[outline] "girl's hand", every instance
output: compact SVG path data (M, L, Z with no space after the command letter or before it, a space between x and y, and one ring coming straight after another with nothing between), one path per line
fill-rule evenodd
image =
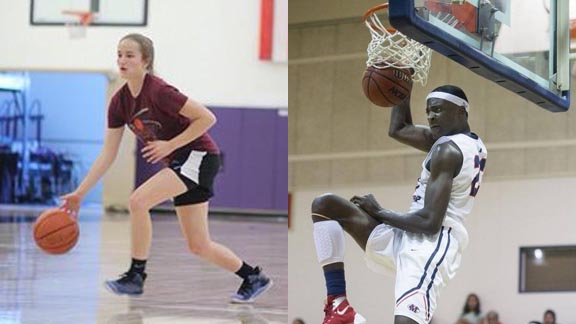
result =
M73 217L77 219L80 206L81 202L83 198L82 196L74 192L67 194L60 197L63 201L60 207L62 209L68 213Z
M152 141L147 143L145 147L142 149L143 157L150 163L156 163L160 161L171 153L175 149L170 142L166 141L156 140L158 141Z

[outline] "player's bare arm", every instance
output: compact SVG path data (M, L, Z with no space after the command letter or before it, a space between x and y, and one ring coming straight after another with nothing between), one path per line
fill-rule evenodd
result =
M193 127L190 127L183 132L181 136L177 136L171 140L176 147L180 147L199 137L202 134L209 130L216 122L216 117L210 110L200 103L192 99L188 99L184 106L182 108L179 113L191 120Z
M123 126L118 128L107 128L105 134L104 143L100 153L84 180L76 191L83 196L90 190L107 170L115 159L118 153L124 130Z
M60 197L63 201L62 207L75 216L80 208L80 204L83 198L88 192L97 182L108 169L115 159L118 153L123 134L124 127L118 128L108 128L105 135L104 144L97 158L84 179L75 191L62 196Z
M454 146L450 141L437 146L432 154L430 166L431 172L425 195L424 208L412 213L402 214L381 207L372 195L363 196L361 197L355 196L350 200L362 209L372 217L382 222L403 230L416 233L435 234L440 230L449 202L452 186L454 176L458 174L462 165L463 157L459 149Z
M216 118L211 111L201 104L189 98L181 109L179 113L188 118L191 122L187 129L169 141L154 141L147 144L142 150L144 158L150 163L157 163L175 150L191 142L209 130L216 122Z
M399 105L393 107L391 117L389 132L389 136L404 144L411 146L419 150L427 152L430 150L435 141L428 126L420 125L414 125L412 120L410 104L410 97L409 97Z

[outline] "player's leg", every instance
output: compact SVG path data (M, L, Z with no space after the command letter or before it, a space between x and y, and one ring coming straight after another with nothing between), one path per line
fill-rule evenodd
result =
M396 283L395 288L395 324L425 324L429 323L437 307L438 298L442 289L454 275L460 263L459 243L452 233L452 228L443 226L440 232L434 235L422 235L405 232L398 242Z
M331 220L338 222L343 229L354 238L360 248L365 249L369 237L375 227L381 224L381 223L367 214L348 200L333 194L327 193L315 198L312 204L312 219L314 223Z
M354 311L346 299L346 288L344 268L344 230L352 236L360 247L364 250L370 234L380 223L365 213L356 206L344 198L331 194L325 194L314 199L312 206L312 219L314 223L314 238L318 259L323 268L325 277L328 297L325 312L324 324L335 323L365 323L365 319Z
M410 318L403 316L396 315L394 320L394 324L419 324L419 323Z
M272 286L272 280L265 276L260 267L253 267L244 262L228 248L212 241L209 234L207 221L208 211L208 202L213 194L213 183L220 166L220 159L217 154L195 151L191 151L185 161L173 160L170 166L173 170L187 186L188 191L174 198L174 202L183 233L187 240L189 248L195 254L238 275L244 280L236 294L232 298L232 302L243 303L249 303Z
M188 190L184 184L172 170L165 168L160 171L149 179L132 193L129 204L131 221L131 239L132 243L131 248L132 262L129 270L118 280L114 280L106 281L106 287L115 293L121 294L137 295L143 293L143 283L146 278L145 267L150 248L152 233L152 228L149 210L153 207L160 203Z
M204 202L187 205L176 206L176 210L181 227L182 232L186 238L189 250L203 259L236 274L243 279L243 283L237 294L233 296L233 301L243 303L253 302L254 299L269 289L272 285L272 280L265 276L260 267L254 268L242 260L233 252L228 248L219 243L212 241L209 233L208 224L208 201Z
M230 250L224 246L216 242L212 241L209 233L207 217L208 213L208 202L204 202L190 205L176 206L176 211L179 221L182 233L186 239L188 248L191 252L205 260L225 269L232 272L238 271L242 264L242 260Z

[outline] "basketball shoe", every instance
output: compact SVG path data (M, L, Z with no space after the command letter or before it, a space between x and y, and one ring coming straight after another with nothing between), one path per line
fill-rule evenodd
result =
M328 296L328 299L324 309L325 317L322 323L325 324L365 324L366 320L351 307L348 301L345 296Z
M114 280L109 280L105 282L105 286L112 292L119 295L139 295L143 293L143 286L147 275L144 273L130 272L130 271L121 275L120 279Z
M262 273L262 269L256 266L254 274L248 276L242 283L236 294L232 296L231 302L236 303L252 303L259 296L271 288L273 284L272 280Z

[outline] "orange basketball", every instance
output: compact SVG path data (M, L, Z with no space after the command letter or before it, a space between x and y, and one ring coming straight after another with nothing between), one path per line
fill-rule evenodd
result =
M54 208L44 211L36 220L33 231L36 244L44 251L51 254L62 254L67 252L74 247L78 240L79 234L79 227L76 220L63 210Z
M370 66L365 71L362 81L362 85L365 96L374 104L383 107L391 107L402 103L410 94L412 87L411 71L404 69L388 68L380 69Z

